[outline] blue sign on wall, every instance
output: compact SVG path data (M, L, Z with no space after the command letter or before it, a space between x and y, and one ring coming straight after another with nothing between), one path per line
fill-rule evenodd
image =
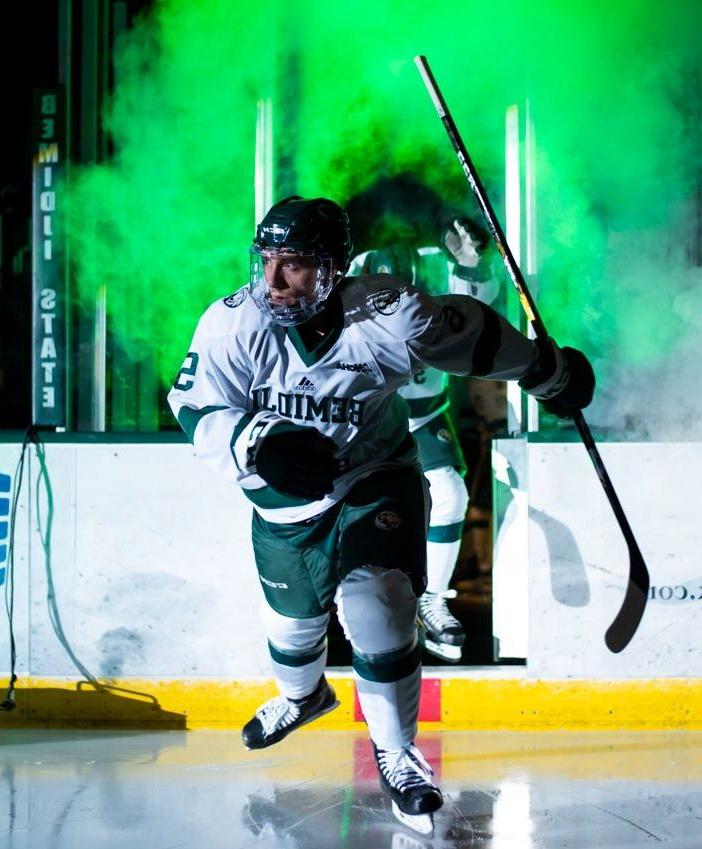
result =
M6 576L8 549L10 498L11 477L8 475L0 473L0 587L4 584Z

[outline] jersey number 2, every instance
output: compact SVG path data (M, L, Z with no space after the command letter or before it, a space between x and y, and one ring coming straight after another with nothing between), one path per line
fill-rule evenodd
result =
M196 371L199 360L198 354L194 352L189 352L186 357L183 365L177 376L174 388L182 391L186 391L192 388L194 381L190 379L184 379L184 375L194 376Z

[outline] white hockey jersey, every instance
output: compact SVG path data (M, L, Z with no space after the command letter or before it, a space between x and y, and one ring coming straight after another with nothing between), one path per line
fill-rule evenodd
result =
M190 349L167 400L200 458L229 480L239 484L264 519L275 522L299 522L319 514L344 497L354 483L375 470L413 462L414 448L408 440L408 405L396 391L418 371L428 366L456 374L471 374L493 379L518 379L527 373L537 358L536 346L497 314L469 296L429 296L388 275L347 278L337 286L340 301L337 325L313 351L308 351L295 327L279 327L258 309L244 289L211 305L199 322ZM256 444L281 420L314 427L335 442L346 469L331 494L313 503L273 491L255 471Z
M500 283L495 275L484 281L470 281L453 274L454 264L448 261L442 249L433 245L413 250L412 277L411 284L423 292L436 295L451 294L469 295L487 304L493 303L500 292ZM409 431L414 432L449 408L449 380L446 372L429 366L415 372L409 382L398 390L409 406ZM354 276L365 274L370 267L392 273L393 269L379 267L373 256L382 255L375 251L367 251L353 258L348 274Z

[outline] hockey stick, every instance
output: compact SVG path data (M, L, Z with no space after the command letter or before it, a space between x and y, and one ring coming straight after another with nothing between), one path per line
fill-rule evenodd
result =
M605 636L606 646L614 653L621 652L632 639L641 621L647 601L650 583L649 573L632 531L582 412L577 411L572 418L588 453L623 534L629 553L629 573L627 587L622 605ZM526 285L524 278L513 256L488 197L436 82L425 57L420 55L415 57L417 67L456 153L464 173L479 204L508 273L515 287L528 320L537 338L546 341L548 334Z

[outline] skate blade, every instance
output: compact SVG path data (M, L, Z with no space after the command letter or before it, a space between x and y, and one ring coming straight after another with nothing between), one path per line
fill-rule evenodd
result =
M462 647L441 643L435 642L425 637L422 641L422 645L427 651L443 659L453 662L457 662L461 660L462 654Z
M392 803L392 811L395 817L403 824L409 828L423 835L432 835L434 827L432 814L426 814L412 815L403 813L394 800Z

